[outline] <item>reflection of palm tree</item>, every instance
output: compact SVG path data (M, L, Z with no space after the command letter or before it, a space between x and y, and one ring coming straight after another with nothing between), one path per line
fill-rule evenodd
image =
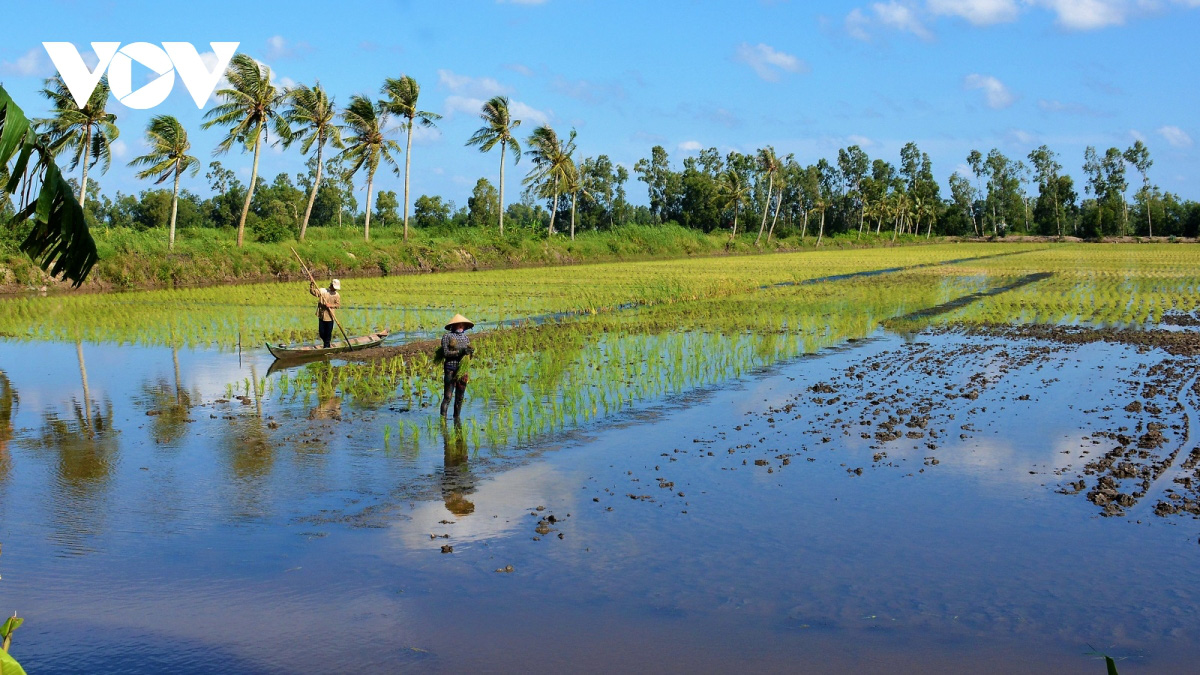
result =
M7 446L13 435L12 419L19 404L19 398L15 389L11 384L5 372L0 369L0 482L4 481L10 473L10 459Z
M255 413L251 415L235 415L232 433L227 439L230 454L228 465L238 479L261 478L269 472L273 464L274 452L262 421L261 394L256 368L252 363L251 368L252 393L254 397Z
M444 502L447 509L456 516L466 516L474 512L475 505L465 497L474 491L474 478L469 469L468 454L464 430L460 422L454 421L453 435L443 421L442 429L444 444L444 465L441 484Z
M56 460L56 475L51 502L57 540L71 553L87 552L83 539L100 531L105 511L98 502L109 483L119 448L116 433L112 427L113 409L110 400L87 411L77 400L71 399L71 415L64 418L51 411L44 413L40 433L29 441L41 454L52 454Z
M177 347L173 348L174 388L163 378L153 384L147 383L143 385L143 390L154 414L153 420L154 436L159 441L172 442L177 440L182 436L189 418L192 396L181 384Z

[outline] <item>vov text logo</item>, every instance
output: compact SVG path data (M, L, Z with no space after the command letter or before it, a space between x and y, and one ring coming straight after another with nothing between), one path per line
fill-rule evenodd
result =
M98 59L95 69L89 69L76 47L70 42L42 42L77 105L83 107L106 71L112 94L125 106L135 109L149 109L163 102L172 90L177 72L198 108L202 108L220 81L240 42L209 42L217 61L210 71L194 46L186 42L164 42L161 47L147 42L133 42L122 47L120 42L92 42L91 46ZM132 76L134 60L155 73L157 77L136 90L133 89Z

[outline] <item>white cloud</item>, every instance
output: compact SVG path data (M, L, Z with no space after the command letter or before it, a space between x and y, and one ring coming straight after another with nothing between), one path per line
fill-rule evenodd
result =
M444 113L446 117L451 117L457 113L463 113L471 115L478 115L485 101L482 99L456 95L451 95L446 98L444 104Z
M1055 13L1059 24L1066 28L1074 30L1091 30L1124 23L1134 4L1126 0L1028 0L1035 4L1047 8Z
M4 74L20 76L35 76L48 72L49 67L44 50L40 48L33 48L13 61L6 61L0 62L0 74Z
M932 34L920 20L913 8L907 5L893 1L886 3L873 3L872 8L877 18L883 25L905 32L909 32L925 40L932 39Z
M510 101L509 111L513 118L522 120L524 124L534 124L543 125L549 123L553 113L550 111L544 112L519 101Z
M1027 131L1020 129L1010 129L1005 135L1006 139L1011 143L1018 145L1022 145L1026 146L1033 145L1037 139L1034 135Z
M110 145L110 151L112 155L118 159L122 159L126 157L128 153L128 145L122 140L119 139L114 141Z
M983 90L987 105L994 109L1002 109L1010 106L1016 101L1015 97L1005 85L995 77L976 74L971 74L964 79L964 87L971 90L976 89Z
M485 102L484 99L458 95L451 95L446 98L444 105L444 113L448 119L458 113L477 116ZM512 118L522 120L523 125L536 124L536 125L547 124L552 117L552 113L542 111L534 108L520 101L510 100L509 109Z
M447 69L438 69L438 84L453 93L470 97L484 99L499 95L509 94L510 89L493 78L485 77L476 78L457 74Z
M927 7L930 12L935 15L947 15L960 17L975 25L981 26L1014 21L1020 13L1016 0L928 0Z
M282 35L275 35L267 39L267 47L266 58L272 60L294 57L298 55L312 50L311 46L306 42L289 43Z
M1133 18L1167 12L1174 8L1191 9L1200 8L1200 0L923 0L890 0L871 3L869 13L866 7L852 9L844 20L845 30L851 37L866 41L871 40L870 27L879 26L912 33L928 41L933 35L925 23L940 17L958 17L976 26L987 26L1016 21L1031 11L1048 12L1055 16L1057 24L1066 30L1083 31L1123 25Z
M846 140L852 145L856 145L862 148L868 148L874 145L874 141L867 137L859 135L849 135Z
M532 69L525 65L520 63L514 63L503 66L506 68L527 77L532 77L534 73Z
M703 149L703 145L699 141L693 140L688 140L678 144L678 150L685 152L697 152Z
M804 62L793 55L777 50L768 45L761 43L754 45L742 43L735 52L734 60L749 66L765 81L777 81L780 76L780 71L794 73L807 71L807 66Z
M848 34L852 37L859 40L866 41L870 41L870 34L866 31L870 21L860 8L854 8L847 16L844 22L845 28Z
M1184 148L1193 146L1193 140L1189 134L1177 126L1163 126L1156 131L1172 146L1178 148Z
M418 124L413 127L413 140L414 144L419 144L424 145L434 143L441 140L442 136L441 130L436 127L426 127Z

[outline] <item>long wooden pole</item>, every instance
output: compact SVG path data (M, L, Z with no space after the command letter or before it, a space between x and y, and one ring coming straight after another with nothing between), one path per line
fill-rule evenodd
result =
M346 332L338 320L334 309L327 306L322 302L321 306L327 309L343 336L349 351L353 351L353 346L350 341ZM309 278L311 283L315 286L316 284L315 279L294 248L290 247L297 260Z

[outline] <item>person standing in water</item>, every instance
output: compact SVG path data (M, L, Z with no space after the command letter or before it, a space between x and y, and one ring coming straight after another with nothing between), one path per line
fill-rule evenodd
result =
M340 280L334 278L327 289L318 288L314 281L310 281L309 292L318 299L318 306L317 311L319 336L323 343L324 348L330 348L335 320L333 311L340 308Z
M456 314L445 327L446 331L441 340L441 348L444 360L444 393L440 409L443 418L447 415L451 396L454 396L454 418L458 419L460 415L468 379L465 373L460 377L459 372L462 359L473 354L473 349L465 332L475 325L461 314Z

